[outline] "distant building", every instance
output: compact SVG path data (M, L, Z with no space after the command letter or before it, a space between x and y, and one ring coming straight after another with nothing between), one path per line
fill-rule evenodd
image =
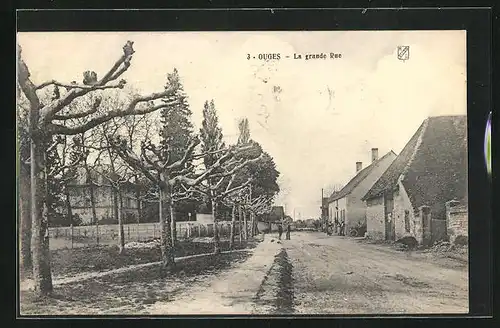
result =
M83 224L93 224L92 202L90 182L93 181L94 189L94 196L95 208L97 220L107 223L112 223L115 219L114 211L117 206L116 201L120 199L116 197L115 198L111 181L117 182L119 177L110 172L109 167L101 166L96 170L92 170L89 177L85 169L81 168L78 169L76 178L68 183L68 189L72 214L77 215L81 218ZM121 182L120 187L122 202L122 210L124 222L136 222L140 214L140 206L137 195L137 188L133 183L127 182Z
M264 216L266 221L274 222L281 221L285 218L284 206L272 206L271 211L268 215Z
M367 206L361 199L391 164L396 157L396 155L392 150L379 159L378 157L378 148L372 148L372 163L364 169L362 167L362 162L356 162L356 174L340 191L332 193L328 200L328 217L330 222L345 222L345 232L348 233L352 227L356 227L358 224L362 225L366 225L366 212Z
M387 170L366 194L363 198L367 205L367 231L370 238L379 239L395 240L407 235L414 236L420 243L427 244L437 240L446 238L447 232L453 230L447 223L447 216L459 223L451 222L455 230L459 229L466 235L466 220L467 216L462 209L467 203L467 121L466 116L441 116L427 118L422 124Z
M329 209L328 202L329 198L327 197L323 197L322 200L322 204L320 208L321 212L321 224L323 229L327 229L326 228L328 221L328 213Z
M261 216L257 225L259 231L276 231L277 229L277 223L284 220L286 218L284 208L283 206L272 206L271 209L270 213ZM291 219L288 215L287 217Z

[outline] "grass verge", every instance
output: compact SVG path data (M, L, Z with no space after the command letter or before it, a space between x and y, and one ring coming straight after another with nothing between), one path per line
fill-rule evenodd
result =
M119 254L119 248L115 245L101 245L82 248L51 250L51 267L53 276L68 276L88 272L96 272L112 270L132 265L156 262L161 260L161 252L159 248L126 248L124 254ZM178 241L175 250L175 256L180 257L192 255L211 253L213 250L213 244L204 242ZM256 240L240 243L236 241L234 249L254 248L256 244ZM222 240L221 245L222 251L229 250L229 241ZM21 272L21 279L28 279L32 277L32 272Z
M243 262L250 256L251 252L242 251L189 259L177 263L175 270L168 277L160 278L159 265L100 277L92 280L88 280L56 286L52 297L38 298L30 291L22 291L20 295L21 304L20 305L21 315L91 315L128 314L133 315L148 314L147 306L159 301L166 302L174 300L177 295L184 292L193 284L204 284L211 276L229 268L236 263Z
M254 300L261 310L260 312L278 314L289 314L294 313L294 293L292 273L293 267L289 259L285 249L281 249L281 251L276 255L273 263L270 269L264 278L260 288Z

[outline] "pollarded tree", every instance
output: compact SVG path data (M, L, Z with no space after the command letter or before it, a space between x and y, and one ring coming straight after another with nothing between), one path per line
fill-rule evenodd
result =
M166 90L148 95L135 97L123 107L97 114L100 103L100 98L91 106L83 111L75 112L68 110L68 105L77 99L89 93L98 93L108 89L116 89L125 87L126 80L117 80L129 69L134 52L132 41L128 41L123 48L123 53L110 69L101 79L97 79L97 74L91 70L83 73L84 77L82 83L65 83L53 80L36 85L32 80L27 64L23 60L21 48L18 44L18 83L29 103L29 115L30 161L31 195L32 239L33 272L35 291L40 295L46 295L52 292L52 283L49 250L48 218L47 195L46 186L47 180L46 153L51 138L55 135L76 135L89 130L116 117L122 117L130 115L143 115L169 106L169 103L154 104L155 100L161 99L175 93L175 90ZM38 92L49 86L53 87L56 96L51 101L41 102ZM68 126L65 122L78 117L91 117L85 124Z
M243 188L250 183L250 177L244 181L239 178L238 174L246 165L239 167L221 167L219 172L215 172L196 188L198 193L202 194L209 203L214 220L214 252L219 254L220 250L218 228L218 205L227 197ZM202 127L200 131L202 142L202 151L214 152L224 148L222 129L219 125L217 114L213 100L204 103ZM261 149L257 144L253 144L248 151L237 154L242 161L248 160L250 165L250 158L254 158L251 161L256 161L256 156L261 156ZM241 131L239 147L247 144L249 138L248 121L243 120L240 124L240 130L246 130L246 133ZM218 153L212 154L211 153L204 157L204 163L206 167L209 166L217 159ZM219 175L226 175L222 178L217 176ZM231 171L231 175L226 173ZM254 153L257 149L257 154Z
M273 199L280 190L277 180L280 174L277 170L273 159L270 154L264 151L259 160L251 163L239 172L235 179L241 183L251 178L252 184L245 190L246 194L239 202L239 216L243 218L245 230L243 232L243 238L248 239L247 222L247 217L250 217L251 225L251 236L255 234L257 225L256 216L256 211L254 209L256 205L255 200L261 200L265 199L269 200ZM260 144L251 139L250 130L248 121L245 117L238 124L240 132L238 143L242 145L254 145L254 147L261 148ZM252 156L250 153L242 156Z
M258 155L251 159L242 157L241 153L235 155L236 161L230 163L226 163L222 165L210 175L200 183L194 186L193 190L211 201L211 208L214 221L214 254L217 254L221 252L220 245L220 239L218 227L218 221L219 217L218 212L219 205L224 203L225 199L229 197L250 185L251 178L241 184L237 179L237 173L251 163L259 160L261 155L260 149L251 149L254 153L256 150ZM233 207L233 219L235 214L235 210ZM234 227L233 223L232 230ZM234 231L232 233L234 236Z
M174 200L192 195L194 187L218 172L215 178L226 178L231 172L220 173L223 166L237 166L246 165L247 160L242 160L236 156L241 149L233 147L217 150L218 157L215 162L201 170L196 170L190 167L186 167L186 163L195 161L204 158L208 153L195 154L195 149L200 142L196 136L191 140L182 157L178 160L171 160L168 144L157 146L150 141L143 142L139 156L127 145L126 140L118 138L112 142L113 149L131 168L143 173L145 177L157 186L159 193L162 265L161 270L162 276L175 266L175 262L171 231L171 213ZM175 192L177 183L182 185L183 193Z

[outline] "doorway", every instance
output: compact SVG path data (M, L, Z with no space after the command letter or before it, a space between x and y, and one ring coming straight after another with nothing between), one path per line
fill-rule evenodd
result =
M385 224L385 239L390 241L394 241L395 239L395 224L393 216L393 208L394 206L393 193L391 192L384 194L384 202Z

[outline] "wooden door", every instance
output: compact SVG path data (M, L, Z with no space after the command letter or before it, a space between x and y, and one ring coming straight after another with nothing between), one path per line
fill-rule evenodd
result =
M389 194L384 195L384 202L385 224L385 239L394 241L395 239L395 225L393 215L393 206L394 208L393 194L391 193L387 193Z
M423 243L425 245L430 245L432 242L431 225L431 221L430 208L426 206L422 208L422 223Z

